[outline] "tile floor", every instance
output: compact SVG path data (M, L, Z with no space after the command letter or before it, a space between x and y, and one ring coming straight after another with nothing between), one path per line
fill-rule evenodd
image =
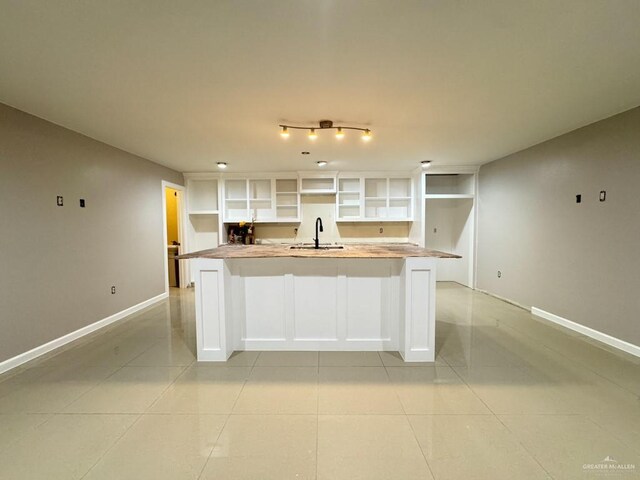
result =
M437 362L429 365L405 365L395 353L241 352L224 365L196 364L192 291L172 290L170 300L134 315L130 319L57 354L0 377L0 480L84 480L345 479L387 480L400 479L507 479L640 478L640 360L602 348L587 339L532 317L527 311L454 284L438 285ZM608 472L590 470L584 466L601 463L608 456L622 465L636 465L636 470Z

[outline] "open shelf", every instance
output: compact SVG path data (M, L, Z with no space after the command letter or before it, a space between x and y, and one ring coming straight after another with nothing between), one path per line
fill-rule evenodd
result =
M474 194L426 194L425 199L465 199L465 198L470 199L474 198Z
M187 183L188 214L218 212L218 183L217 179L189 179Z
M431 195L468 195L473 196L475 189L475 176L472 174L426 174L426 198L438 198L436 197L428 197ZM451 198L466 198L464 197L448 197Z
M201 210L199 211L189 211L189 215L218 215L220 211L216 210Z

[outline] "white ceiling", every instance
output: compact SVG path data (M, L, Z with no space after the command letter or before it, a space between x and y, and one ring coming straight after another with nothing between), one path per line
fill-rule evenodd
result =
M437 164L475 164L484 163L640 104L640 0L565 0L493 1L365 0L144 0L126 1L0 0L0 101L112 145L181 171L214 171L216 161L228 161L230 171L310 169L317 160L328 160L330 169L377 170L413 169L425 158ZM366 145L354 133L339 143L330 132L322 132L314 144L300 130L285 141L278 136L278 122L311 123L324 118L373 129L374 140Z

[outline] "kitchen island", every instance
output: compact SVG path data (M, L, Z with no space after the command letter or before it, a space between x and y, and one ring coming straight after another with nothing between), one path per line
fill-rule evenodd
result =
M460 258L455 255L426 249L410 244L371 244L323 245L318 250L306 245L271 244L243 246L229 245L184 255L178 258L190 259L196 286L196 309L197 355L199 361L226 361L235 350L399 351L406 362L433 362L435 358L435 273L437 258Z

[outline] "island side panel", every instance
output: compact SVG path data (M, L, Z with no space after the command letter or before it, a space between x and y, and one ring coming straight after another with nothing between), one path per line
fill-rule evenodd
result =
M215 259L194 259L192 264L195 280L196 327L197 345L197 355L198 361L227 361L233 350L233 346L229 344L229 338L227 330L226 311L225 283L229 282L229 274L225 275L225 266L223 260Z
M349 343L368 344L372 350L383 350L398 351L398 321L399 317L398 300L401 267L404 261L396 259L356 259L346 263L345 280L343 289L346 305L344 309L345 317L344 321L345 327L343 338Z
M398 349L399 293L400 270L404 260L399 259L273 258L225 260L231 265L233 301L227 310L227 320L234 322L234 330L238 335L236 348L242 350L318 350L369 351Z
M433 258L411 257L406 259L403 271L403 285L405 299L403 320L400 330L402 334L400 353L406 362L435 362L435 319L436 285L436 266L437 260Z

